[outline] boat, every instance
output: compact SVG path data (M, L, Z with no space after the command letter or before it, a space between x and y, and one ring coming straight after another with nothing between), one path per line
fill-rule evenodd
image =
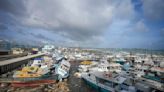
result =
M32 48L32 52L30 53L34 54L37 54L39 50L38 48Z
M124 63L122 67L124 69L122 70L128 71L130 68L130 64L131 63L127 62L125 63Z
M125 88L124 90L122 85L124 85L123 83L125 82L126 78L119 75L119 74L108 72L90 72L88 73L83 73L81 76L82 78L86 83L87 84L92 88L93 88L99 92L122 92L120 91L124 92L123 91L125 92ZM128 89L126 89L126 92L136 92L135 87L133 86L128 86Z
M91 65L93 63L90 61L84 61L79 63L82 65Z
M27 66L22 68L22 70L18 71L15 72L13 76L13 78L32 78L41 77L43 75L48 73L49 71L50 73L49 67L48 69L47 65L43 65L39 67L37 66Z
M12 82L11 85L13 87L37 87L41 85L47 84L51 84L57 82L54 80L44 79L46 80L38 80L26 82Z
M48 52L52 51L55 47L52 45L45 45L42 49L43 52Z
M43 63L43 59L41 58L35 58L32 63L31 66L38 66L42 64Z
M151 69L147 72L146 73L143 77L147 79L161 83L164 83L164 68L162 67L151 67L153 68L149 68Z
M115 61L117 63L121 64L122 65L126 63L126 60L125 59L120 57L121 58L116 58L112 60Z
M151 91L158 92L164 92L164 84L163 86L164 82L164 69L163 67L155 66L155 65L153 66L146 71L145 74L146 75L143 75L140 79L138 83L135 84L137 85L135 85L137 89L137 90L145 92L153 92Z
M98 63L94 61L83 61L83 63L82 61L78 67L78 71L81 72L86 72L90 69L88 68L95 67L96 67Z
M67 60L64 59L56 65L55 72L58 76L58 78L61 82L63 78L67 78L69 76L70 64Z
M106 72L115 72L120 73L121 71L121 65L118 63L112 63L104 62L105 61L101 62L98 64L97 65L97 66L89 68L89 71L93 71Z

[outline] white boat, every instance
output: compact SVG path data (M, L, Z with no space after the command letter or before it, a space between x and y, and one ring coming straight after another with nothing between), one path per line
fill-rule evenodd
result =
M52 45L45 45L42 49L43 52L47 52L52 51L55 47Z
M92 68L93 68L97 67L98 63L99 62L93 61L88 61L92 63L90 64L82 64L78 66L78 71L81 72L86 72L90 70ZM85 62L85 61L84 60L84 62Z
M115 72L120 73L121 71L121 65L118 63L110 63L106 62L102 62L98 64L97 65L97 66L89 68L89 71L93 71L106 72Z
M92 64L90 65L79 65L79 69L78 67L79 72L95 71L104 72L115 72L120 73L121 71L121 65L118 63L110 63L106 60L102 60L98 63L99 62L92 62Z
M58 75L58 79L61 80L64 78L67 78L69 75L70 66L71 66L69 62L68 61L63 59L60 63L59 61L59 63L56 67L55 69L55 73Z
M87 72L90 66L91 65L79 65L78 67L78 71L81 72Z
M37 66L41 65L43 60L41 59L43 58L36 58L32 61L34 62L30 65L33 66Z
M127 92L136 92L135 89L136 88L132 86L128 86L128 89L124 90L123 88L124 83L123 85L124 81L125 83L126 78L114 73L100 72L90 72L88 73L83 73L81 76L84 81L90 86L99 92L119 92L123 91L123 90Z

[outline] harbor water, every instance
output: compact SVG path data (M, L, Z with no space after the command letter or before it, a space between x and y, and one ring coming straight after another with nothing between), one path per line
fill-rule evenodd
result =
M75 77L74 74L76 71L77 73L77 68L80 62L81 61L72 61L71 64L70 77L69 75L68 82L68 86L70 90L70 92L98 92L96 90L85 84L85 82L80 78Z

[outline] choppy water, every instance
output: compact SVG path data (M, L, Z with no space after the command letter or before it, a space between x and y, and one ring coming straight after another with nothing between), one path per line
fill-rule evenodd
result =
M77 68L79 64L79 62L77 61L73 61L75 62L71 62L71 66L70 75L68 79L68 85L70 89L70 92L97 92L95 91L97 90L93 89L86 84L84 82L82 79L78 78L75 77L74 74L77 70Z

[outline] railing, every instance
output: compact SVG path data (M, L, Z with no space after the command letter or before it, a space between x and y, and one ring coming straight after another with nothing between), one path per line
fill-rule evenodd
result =
M162 78L151 76L146 75L142 77L149 79L162 83L164 83L164 80Z

